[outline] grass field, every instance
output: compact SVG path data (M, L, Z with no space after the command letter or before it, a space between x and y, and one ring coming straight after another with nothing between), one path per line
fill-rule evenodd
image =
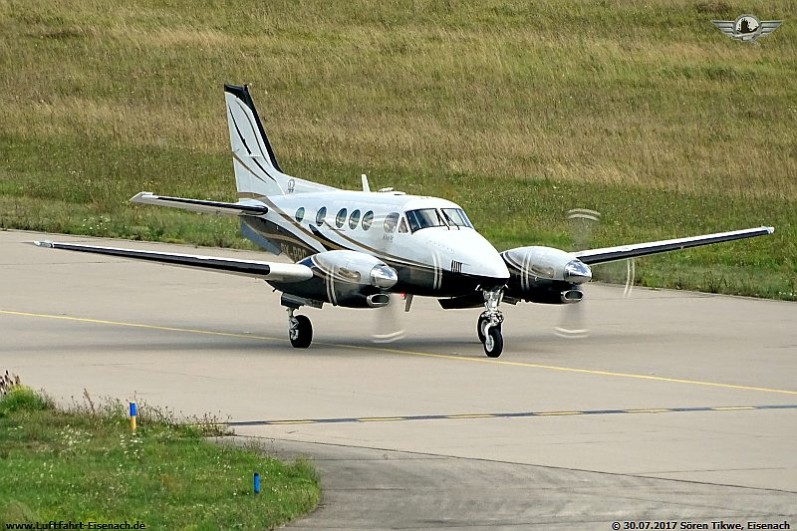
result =
M309 511L319 502L319 489L315 472L306 462L283 463L257 452L208 443L203 438L203 426L193 427L176 424L143 408L139 427L134 434L130 430L121 405L90 406L85 404L67 411L57 409L47 400L25 388L17 388L0 398L0 522L9 524L62 522L113 524L142 523L149 529L270 529ZM252 493L252 475L256 470L261 475L261 492L257 496Z
M0 227L241 246L235 221L127 205L127 199L138 191L224 200L235 200L221 84L249 83L282 166L291 174L339 186L358 187L360 173L368 173L374 185L451 198L464 206L479 229L500 248L532 244L571 245L565 211L576 206L597 209L604 215L592 247L774 224L775 236L645 259L637 262L637 283L797 300L797 20L794 0L743 2L664 0L641 3L625 0L550 2L427 0L345 2L341 0L309 1L171 2L136 0L124 4L99 0L0 0ZM733 19L743 13L785 21L776 32L752 45L731 41L711 24L712 19Z

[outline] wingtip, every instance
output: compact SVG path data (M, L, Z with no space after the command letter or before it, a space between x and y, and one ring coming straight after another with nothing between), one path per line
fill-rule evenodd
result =
M772 226L768 226L770 227L765 227L768 233L769 234L773 234L775 232L775 228Z
M44 240L46 241L36 241L30 242L39 247L49 248L53 248L54 246L53 242L48 240Z
M143 199L154 196L153 192L143 191L139 192L132 197L129 201L135 203L142 202Z

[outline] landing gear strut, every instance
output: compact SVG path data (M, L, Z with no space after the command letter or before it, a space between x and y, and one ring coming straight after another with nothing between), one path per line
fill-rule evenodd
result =
M295 348L308 348L312 341L313 335L313 331L311 322L309 318L303 315L294 315L295 308L289 308L289 337L291 344Z
M498 308L502 295L502 290L483 291L484 298L485 310L479 317L477 325L477 334L483 345L485 353L488 357L495 358L501 355L503 348L502 325L503 319L503 315Z

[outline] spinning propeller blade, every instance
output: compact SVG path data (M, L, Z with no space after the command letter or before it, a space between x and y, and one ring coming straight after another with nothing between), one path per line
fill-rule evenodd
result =
M375 310L375 328L372 337L372 342L377 343L391 343L405 337L405 330L402 323L401 315L404 302L403 298L397 294L390 294L390 303L384 307Z
M596 211L587 209L573 209L567 212L567 218L570 230L572 243L572 250L587 249L595 228L600 221L600 213ZM560 325L555 328L556 336L571 339L588 337L589 332L585 322L583 310L580 303L566 305L562 310Z
M573 250L582 250L590 247L592 236L600 220L601 216L599 212L587 209L573 209L567 212L567 217L570 227L573 244ZM589 333L582 303L567 304L563 309L560 324L555 330L556 335L566 338L571 339L588 337ZM598 279L614 283L624 283L623 297L629 297L633 289L635 274L635 268L634 259L612 264L606 264L596 267ZM620 272L620 265L624 271ZM583 285L582 290L587 287Z

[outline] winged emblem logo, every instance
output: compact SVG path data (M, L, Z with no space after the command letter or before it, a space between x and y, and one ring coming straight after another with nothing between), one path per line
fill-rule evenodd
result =
M753 15L745 14L740 16L734 21L711 20L713 24L732 39L745 42L753 42L760 37L768 35L773 32L781 25L782 21L778 20L768 21L761 21Z

